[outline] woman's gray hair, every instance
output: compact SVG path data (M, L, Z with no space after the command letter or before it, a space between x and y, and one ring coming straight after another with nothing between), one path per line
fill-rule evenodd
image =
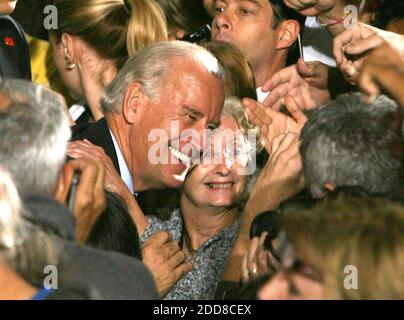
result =
M197 45L181 41L171 41L154 44L146 47L138 51L134 56L130 58L114 80L107 86L101 99L101 105L103 112L113 112L120 113L122 110L124 97L131 83L138 82L142 85L143 92L150 98L154 100L158 98L161 90L161 84L170 71L176 72L173 69L173 61L176 59L184 59L193 61L199 64L211 74L219 79L224 80L224 72L217 59L207 50Z
M245 112L244 107L240 99L234 96L226 96L224 104L222 111L222 115L228 115L233 117L236 121L238 126L243 133L246 142L247 142L249 150L255 154L251 157L252 161L256 161L256 155L263 150L264 144L264 140L260 129L250 124L248 120L247 114ZM237 206L241 212L245 205L254 186L256 180L260 172L260 168L257 167L255 162L255 169L253 173L248 175L246 185L241 196L236 202L235 206ZM251 142L249 137L248 132L253 133L255 141Z
M0 83L0 93L6 105L0 105L0 163L10 172L19 192L35 192L49 194L55 189L59 172L65 160L67 144L70 137L70 131L67 118L64 112L65 105L62 97L56 93L42 86L20 80L6 80Z

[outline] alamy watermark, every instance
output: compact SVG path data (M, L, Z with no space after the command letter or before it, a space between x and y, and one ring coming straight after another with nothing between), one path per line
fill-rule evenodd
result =
M195 165L216 165L220 164L225 165L229 168L234 168L239 175L250 175L254 173L256 169L256 131L250 128L246 133L238 128L236 131L224 128L214 129L205 129L201 132L194 129L187 129L180 131L179 121L171 121L169 134L166 130L158 128L151 130L148 136L148 140L155 143L148 149L148 159L150 163L154 165L161 164L178 164L182 163L188 166Z

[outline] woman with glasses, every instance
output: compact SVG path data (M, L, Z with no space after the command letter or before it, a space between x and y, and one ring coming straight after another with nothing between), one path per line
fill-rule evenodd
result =
M141 239L144 243L155 233L162 230L168 231L183 253L185 261L192 263L192 270L187 273L167 292L159 292L167 299L212 299L218 282L225 266L226 259L236 238L248 181L252 163L255 158L257 134L256 130L249 126L247 119L240 101L234 98L227 98L224 107L221 119L221 126L211 135L208 149L200 159L200 163L190 168L183 184L178 208L172 214L169 220L163 221L155 216L148 216L149 224Z

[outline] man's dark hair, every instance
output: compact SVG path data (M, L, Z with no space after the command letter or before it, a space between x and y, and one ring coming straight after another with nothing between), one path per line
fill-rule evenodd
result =
M300 34L303 34L305 23L305 17L296 11L288 7L284 4L283 0L268 0L272 7L274 13L274 17L272 25L272 29L276 29L282 21L287 20L295 20L299 22L300 28ZM300 53L297 41L291 46L288 52L287 61L286 66L292 65L296 63L300 57Z
M156 0L157 2L162 8L165 14L167 21L168 28L178 28L182 29L186 32L189 33L202 26L211 23L212 19L206 11L205 11L202 0Z
M385 30L390 22L395 20L404 19L404 1L398 1L384 0L379 3L376 9L376 13L372 25L378 28Z
M361 187L370 194L382 194L388 196L394 196L400 189L399 173L400 169L400 161L394 157L391 151L391 146L399 140L400 134L386 125L386 118L397 116L398 108L396 103L385 96L378 97L370 106L362 102L361 94L350 94L340 96L334 101L315 111L310 115L309 120L304 127L301 134L302 144L300 150L302 156L304 177L307 185L314 197L325 197L324 185L331 182L335 187Z
M130 256L141 259L141 249L137 229L124 202L117 194L106 191L106 208L94 225L88 238L86 244L101 250L118 252Z

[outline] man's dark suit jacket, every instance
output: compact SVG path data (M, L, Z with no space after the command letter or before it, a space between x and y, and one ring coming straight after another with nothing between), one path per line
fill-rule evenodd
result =
M0 15L0 79L14 78L31 80L31 68L30 63L29 48L22 29L18 23L12 18L6 15Z
M81 124L71 127L72 135L71 141L74 141L87 139L92 143L103 148L105 152L111 159L113 163L116 170L120 173L119 164L116 151L113 142L111 134L108 127L107 121L103 118L94 123Z
M120 170L117 156L111 135L105 117L92 124L82 124L71 127L72 133L72 141L87 139L94 144L103 148L105 152L111 159L116 170L120 173ZM165 190L150 190L137 193L136 198L139 205L145 215L155 214L161 208L177 208L179 196L177 190L173 189L167 189Z

